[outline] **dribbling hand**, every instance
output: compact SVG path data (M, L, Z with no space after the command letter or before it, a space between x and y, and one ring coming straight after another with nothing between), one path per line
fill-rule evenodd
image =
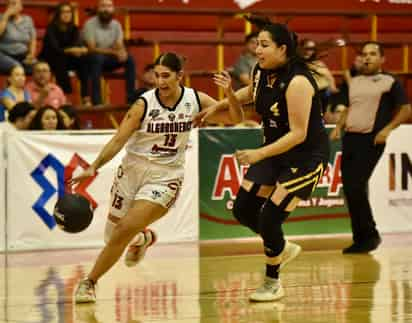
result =
M70 179L67 184L71 186L79 184L85 180L90 177L93 177L96 173L96 171L94 167L89 167L89 168L85 170L80 174Z

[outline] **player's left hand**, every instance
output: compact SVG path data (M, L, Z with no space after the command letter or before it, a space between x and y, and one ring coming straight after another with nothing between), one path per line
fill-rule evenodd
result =
M384 144L386 143L388 136L389 138L390 130L388 129L383 128L385 129L380 130L377 134L374 139L374 143L375 145Z
M238 162L242 165L249 165L254 164L263 159L264 157L260 152L258 149L248 149L244 150L238 150L235 152L235 156Z

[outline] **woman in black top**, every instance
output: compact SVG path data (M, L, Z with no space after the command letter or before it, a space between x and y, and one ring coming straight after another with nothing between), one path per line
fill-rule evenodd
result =
M71 3L60 3L57 8L54 16L47 28L46 34L44 38L42 51L39 58L48 62L56 78L57 84L62 88L65 93L72 93L72 89L68 71L75 70L81 82L81 95L84 101L88 97L87 88L87 68L86 55L88 51L86 47L81 44L79 28L74 23L74 11Z
M257 51L258 64L253 71L253 84L241 89L234 93L231 87L229 74L223 73L215 76L215 82L224 88L228 99L223 101L196 116L198 120L208 119L213 122L220 122L224 111L228 108L231 116L238 116L238 122L243 118L240 104L253 101L262 119L264 134L264 143L260 148L237 151L236 156L239 163L251 165L241 185L234 204L233 212L238 221L260 235L263 241L266 258L266 274L265 283L250 296L251 301L272 301L284 297L284 292L279 281L279 269L298 255L301 249L298 245L285 241L282 229L282 224L297 205L300 200L309 198L316 186L328 162L329 152L329 143L322 119L320 96L311 71L304 61L297 53L297 36L284 25L256 18L248 18L260 28Z

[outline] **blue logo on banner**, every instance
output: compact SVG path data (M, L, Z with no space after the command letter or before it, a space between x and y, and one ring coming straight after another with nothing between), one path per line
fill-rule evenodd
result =
M63 196L65 191L64 179L64 175L65 169L64 165L52 155L48 154L32 172L31 175L34 180L43 190L41 195L33 205L32 208L39 216L42 220L49 228L52 229L57 225L53 217L45 208L45 206L49 200L53 195L57 191L58 197ZM55 171L57 178L57 190L56 189L45 176L45 171L50 167Z

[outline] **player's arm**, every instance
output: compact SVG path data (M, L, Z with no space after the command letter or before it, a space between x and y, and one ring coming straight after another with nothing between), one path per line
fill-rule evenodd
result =
M144 114L145 108L145 102L140 99L132 106L123 119L116 133L108 143L104 147L97 158L92 164L91 166L96 170L100 168L114 157L123 147L127 141L134 132L135 131L140 128L141 120Z
M230 103L228 97L222 100L217 102L215 100L215 104L203 109L199 114L195 116L195 121L194 119L195 126L201 124L205 122L216 123L227 123L229 115ZM237 90L234 94L234 97L237 101L241 105L252 102L252 86L250 85Z
M116 133L111 139L104 147L96 159L91 165L88 169L78 176L73 178L69 183L73 184L80 182L86 178L94 175L98 169L111 160L123 147L134 131L140 128L141 122L145 112L145 103L142 99L138 99L129 110L123 119L121 123L119 128Z
M314 89L307 78L303 76L295 76L292 80L286 92L286 98L290 131L275 142L259 149L263 159L277 155L288 151L301 143L306 139L313 96L314 96Z

